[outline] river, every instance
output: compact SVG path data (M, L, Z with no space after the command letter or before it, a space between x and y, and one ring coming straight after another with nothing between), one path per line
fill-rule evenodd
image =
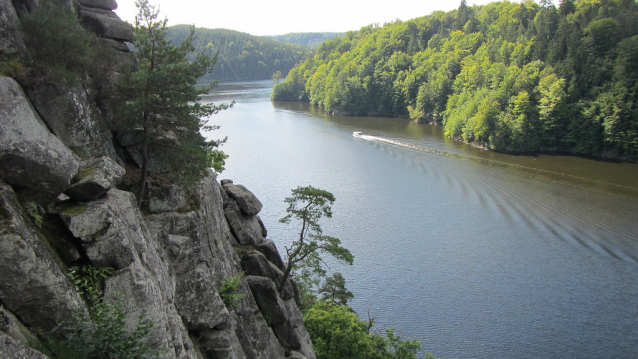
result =
M220 129L210 133L211 138L229 137L222 149L230 155L220 179L230 178L250 189L265 205L260 215L281 253L295 236L297 227L277 223L285 213L284 198L297 186L312 185L334 193L333 218L322 221L323 234L339 237L355 256L354 266L343 266L328 260L331 271L341 271L356 298L350 303L363 319L376 316L377 329L395 327L399 336L423 341L420 357L427 351L440 358L638 358L638 164L610 163L568 156L510 156L475 148L445 138L439 126L415 124L403 119L330 116L306 104L269 101L270 81L261 82L221 84L206 100L217 102L237 101L235 106L210 118ZM352 137L353 131L363 131L364 137Z

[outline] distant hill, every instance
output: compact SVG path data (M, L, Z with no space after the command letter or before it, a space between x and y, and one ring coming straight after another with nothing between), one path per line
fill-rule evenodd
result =
M332 39L339 36L340 37L345 35L345 33L339 32L318 32L316 33L290 33L282 35L270 36L266 36L272 39L277 41L295 44L298 44L306 46L312 49L316 49L324 42Z
M561 0L558 8L549 1L498 2L470 7L463 0L458 9L448 12L438 11L426 16L403 22L397 21L382 27L371 25L326 42L317 49L314 56L291 70L285 81L274 87L272 98L278 100L307 101L332 113L375 116L409 117L417 121L443 123L447 136L498 151L516 153L554 152L636 161L638 157L638 3L634 0Z
M219 53L219 59L212 74L203 77L201 81L228 80L246 80L269 79L276 71L280 71L285 76L294 66L313 54L312 50L308 47L297 44L279 42L267 37L260 37L236 31L224 29L218 29L196 28L197 37L195 44L198 49L203 49L209 44L213 44L213 51ZM180 43L189 35L190 25L177 25L168 28L168 39L175 43Z

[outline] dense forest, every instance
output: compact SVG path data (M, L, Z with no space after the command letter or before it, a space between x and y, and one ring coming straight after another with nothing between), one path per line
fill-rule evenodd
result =
M270 79L276 71L281 71L284 75L297 64L312 55L312 51L307 47L300 45L279 42L265 37L259 37L236 31L224 29L216 29L196 28L197 38L194 43L199 52L210 44L213 48L207 49L213 54L218 53L218 61L212 73L199 80L207 83L218 79L225 80L245 80ZM168 39L175 44L181 43L189 35L190 25L177 25L168 28Z
M495 150L509 152L564 152L582 155L630 160L638 159L638 8L635 0L563 0L557 8L548 0L541 0L539 5L532 1L513 3L506 1L470 7L463 1L457 10L436 13L404 22L399 21L380 27L372 25L327 42L318 48L314 56L292 70L285 81L273 89L273 100L308 101L333 113L405 117L444 125L446 135Z
M345 33L331 32L322 32L318 33L290 33L282 35L268 36L270 38L277 41L295 44L299 44L314 49L318 48L323 42L330 40L336 37L345 35Z

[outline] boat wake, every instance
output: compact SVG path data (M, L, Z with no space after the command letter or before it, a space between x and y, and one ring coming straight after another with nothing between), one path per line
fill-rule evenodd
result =
M552 191L548 197L537 192L521 190L520 186L511 186L508 182L499 180L495 173L469 172L453 170L454 175L450 176L445 175L452 169L446 166L447 171L434 171L434 175L447 177L445 182L460 188L465 195L479 198L483 208L493 208L510 221L524 223L538 231L600 253L605 253L615 258L638 264L638 251L634 244L636 237L634 232L621 230L627 226L637 228L634 224L616 223L619 219L612 218L600 213L590 213L586 201L581 205L565 207L565 203L556 200ZM534 177L546 177L549 181L587 190L594 190L601 187L620 189L624 192L638 193L636 188L629 187L568 174L447 151L377 136L359 134L355 136L364 140L396 146L416 151L465 160L529 173ZM608 198L608 190L597 192L594 198ZM491 195L499 192L499 196ZM575 197L571 201L579 201Z
M578 183L586 183L605 186L609 186L613 187L634 193L638 192L636 188L621 185L592 179L565 173L548 170L517 164L483 158L476 156L469 155L431 148L423 146L372 135L364 135L360 132L355 132L353 136L366 140L389 144L422 152L430 153L443 156L459 158L459 159L477 162L493 166L503 167L515 169L536 174L544 174L553 177L562 177Z

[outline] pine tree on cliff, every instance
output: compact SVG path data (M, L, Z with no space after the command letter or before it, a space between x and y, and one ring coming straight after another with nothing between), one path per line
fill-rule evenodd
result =
M174 46L166 39L167 31L167 19L158 20L158 11L146 0L140 0L135 3L139 10L134 28L135 34L134 46L137 63L134 69L124 75L118 87L118 94L122 100L119 105L117 129L125 133L133 133L141 154L142 169L137 194L138 205L141 205L147 182L151 157L159 161L164 170L170 173L170 178L186 185L195 184L211 166L217 173L222 170L226 155L217 148L226 140L206 140L199 130L212 130L216 127L206 125L209 116L229 107L227 104L216 105L198 101L200 96L209 92L215 84L201 88L196 87L197 79L211 71L218 58L205 53L197 53L195 61L189 62L185 56L194 51L195 31L193 26L189 35L179 46Z
M352 265L354 257L349 250L341 246L341 241L337 238L323 235L319 220L323 217L332 218L331 206L335 200L334 194L311 186L297 188L292 190L292 195L284 200L288 204L287 215L280 219L278 222L288 224L293 220L301 222L301 228L297 240L293 241L290 247L286 247L286 269L277 291L283 292L287 280L296 267L300 264L310 267L310 271L317 273L326 272L321 270L323 261L320 255L324 253L330 255L342 263Z

